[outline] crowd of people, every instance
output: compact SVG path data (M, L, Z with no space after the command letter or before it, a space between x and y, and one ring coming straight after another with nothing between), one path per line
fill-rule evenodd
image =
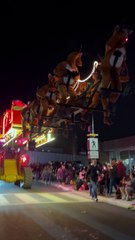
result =
M47 185L49 185L53 182L57 182L61 184L74 184L74 189L78 191L80 189L88 190L90 196L93 200L98 201L98 195L104 195L110 197L114 193L116 198L125 200L129 200L133 198L135 191L135 166L134 164L128 173L125 166L121 160L112 159L109 163L105 163L101 164L97 159L92 159L86 167L81 164L77 164L76 162L54 162L43 164L31 164L33 171L33 176L36 181L41 180Z

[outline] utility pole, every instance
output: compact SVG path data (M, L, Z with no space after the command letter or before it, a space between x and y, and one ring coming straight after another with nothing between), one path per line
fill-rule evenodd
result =
M94 129L94 115L92 111L92 117L91 126L88 126L87 141L87 145L88 159L98 159L99 157L99 153L98 138L98 134L95 134Z
M94 134L94 114L92 110L92 127L91 131L93 132L90 132Z

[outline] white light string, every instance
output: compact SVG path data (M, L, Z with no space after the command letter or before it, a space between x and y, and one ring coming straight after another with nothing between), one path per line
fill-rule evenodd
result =
M97 61L94 61L92 70L90 74L84 79L83 80L79 79L74 85L74 87L73 87L75 91L76 91L79 86L80 82L86 82L90 77L91 79L91 77L97 68L99 64Z

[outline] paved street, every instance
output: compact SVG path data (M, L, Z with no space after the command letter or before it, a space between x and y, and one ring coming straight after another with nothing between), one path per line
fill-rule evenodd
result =
M135 218L135 212L122 207L114 206L105 202L100 199L98 203L91 200L88 196L88 192L75 191L69 186L58 185L56 186L47 186L42 183L34 183L32 189L27 190L19 188L12 184L8 184L0 183L0 225L1 223L0 233L1 239L12 240L19 240L26 239L30 240L45 239L50 240L59 239L76 240L80 239L119 240L134 240L135 238L134 224Z

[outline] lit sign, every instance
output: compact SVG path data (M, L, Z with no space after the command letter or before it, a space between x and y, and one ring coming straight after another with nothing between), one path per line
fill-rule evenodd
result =
M50 142L56 139L54 137L49 140L42 140L38 142L36 142L35 147L37 148Z
M21 129L16 129L12 128L4 135L5 143L2 145L5 146L7 145L19 135L22 133Z
M48 132L41 135L37 137L36 136L35 143L35 147L37 148L54 140L55 140L54 133L52 130L49 130Z

